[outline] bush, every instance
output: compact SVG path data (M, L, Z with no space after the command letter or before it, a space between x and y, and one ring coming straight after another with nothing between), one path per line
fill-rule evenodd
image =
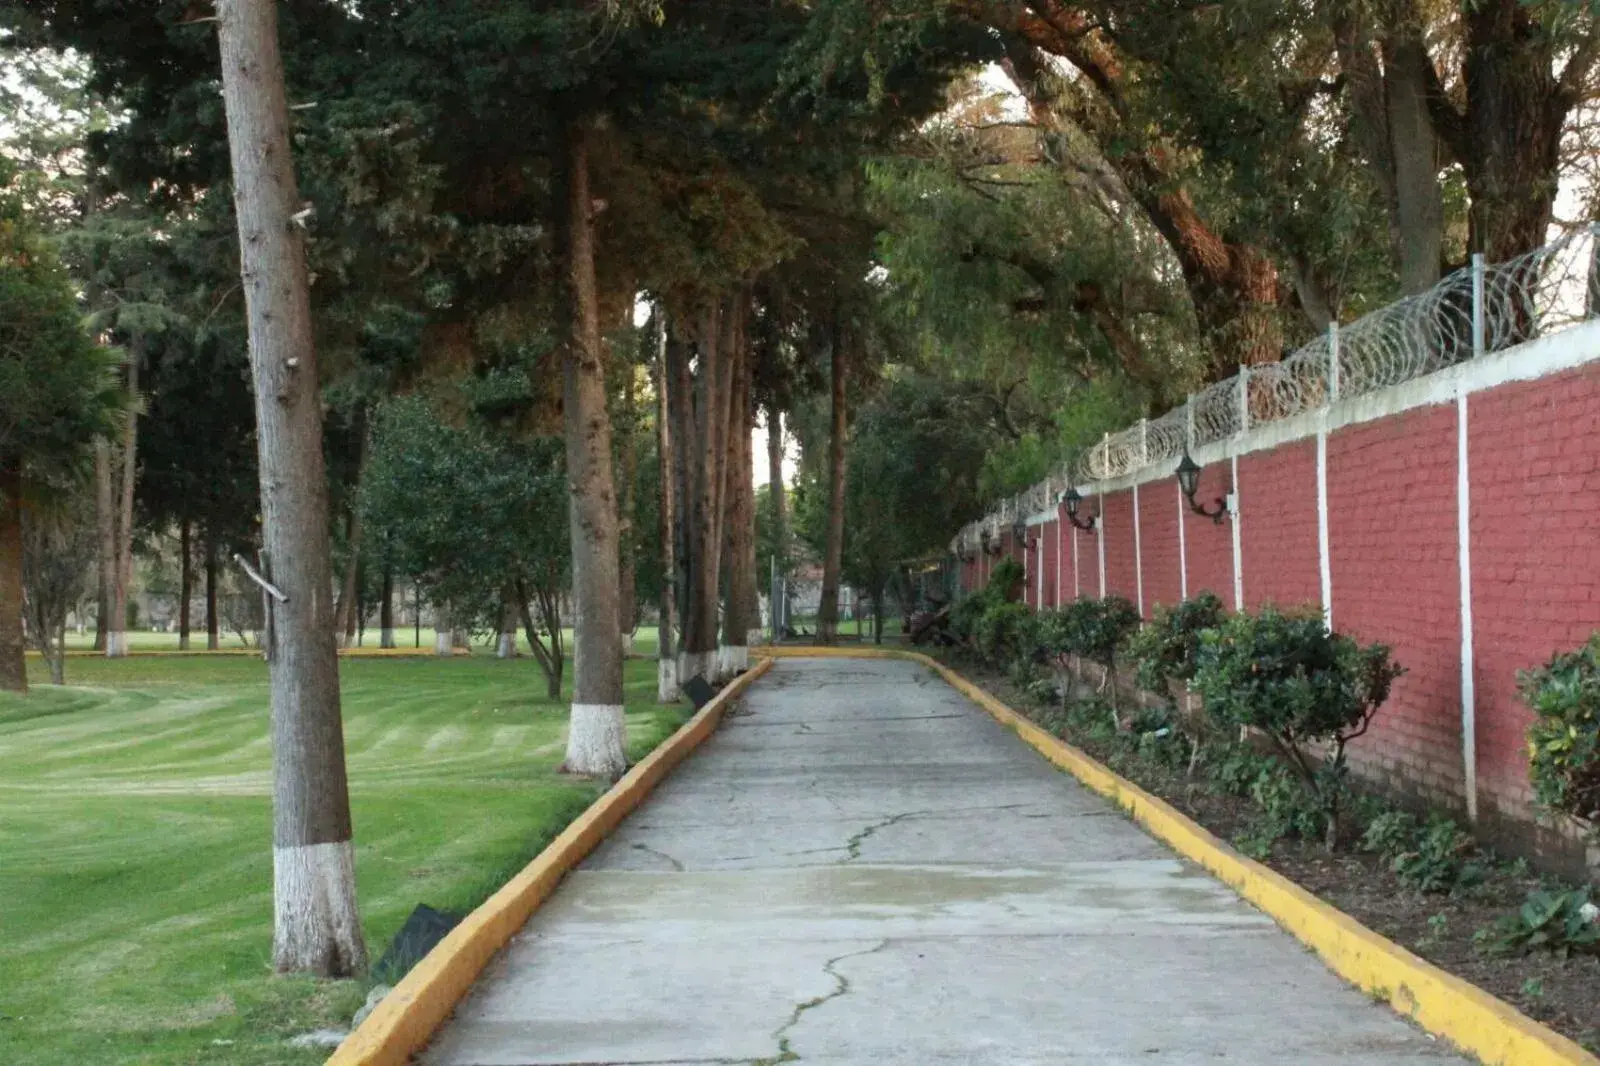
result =
M1402 669L1390 661L1388 647L1376 644L1363 648L1349 637L1328 632L1319 613L1285 613L1269 606L1256 615L1240 613L1230 617L1218 628L1201 632L1195 680L1209 718L1226 727L1250 726L1265 733L1323 803L1328 846L1336 844L1339 828L1339 804L1347 743L1364 734ZM1321 771L1300 746L1324 742L1332 747Z
M1503 917L1492 926L1479 932L1475 938L1480 948L1491 954L1527 954L1534 950L1546 950L1565 958L1574 952L1594 954L1600 952L1600 927L1587 888L1567 891L1534 890L1517 911Z
M1032 651L1036 646L1033 612L1024 604L1013 602L1001 602L990 604L977 621L974 635L975 643L980 655L991 665L1005 667L1017 661L1032 662Z
M1131 602L1120 596L1108 596L1103 599L1081 598L1056 611L1048 613L1039 625L1039 641L1042 654L1049 656L1080 655L1106 668L1113 722L1117 720L1115 671L1118 649L1141 623L1139 612Z
M1159 607L1155 610L1151 622L1133 633L1124 650L1124 658L1136 664L1139 684L1150 691L1164 694L1170 680L1192 680L1196 671L1201 632L1222 625L1227 613L1221 600L1211 592L1203 593L1172 608Z
M1585 645L1576 651L1556 654L1545 666L1519 673L1519 688L1537 718L1527 733L1530 764L1530 776L1538 802L1549 809L1600 823L1600 632L1595 633Z
M996 564L985 587L963 598L951 609L950 626L957 639L970 646L976 646L981 618L994 607L1015 601L1025 575L1022 566L1015 559L1007 558Z
M1369 824L1360 842L1361 849L1381 855L1404 885L1423 893L1445 893L1467 888L1482 881L1484 874L1483 865L1476 860L1477 851L1475 841L1450 818L1440 815L1430 817L1425 826L1409 813L1391 810L1376 816Z

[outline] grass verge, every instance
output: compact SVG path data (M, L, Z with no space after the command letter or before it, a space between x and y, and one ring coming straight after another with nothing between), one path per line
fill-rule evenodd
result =
M78 659L69 668L72 688L37 687L28 697L0 696L0 1039L0 1062L45 1066L93 1064L289 1066L322 1062L328 1051L287 1047L287 1037L313 1028L344 1026L367 992L366 983L275 977L270 971L270 756L265 665L253 658ZM465 912L483 900L533 856L598 794L598 787L555 773L563 752L566 706L542 699L543 680L532 660L350 660L341 664L360 898L369 947L376 957L416 903ZM654 662L626 664L631 756L641 757L686 720L685 708L656 706Z

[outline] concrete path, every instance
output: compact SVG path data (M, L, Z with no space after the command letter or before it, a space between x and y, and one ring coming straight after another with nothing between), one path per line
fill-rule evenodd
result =
M918 664L877 660L785 660L748 692L740 709L564 885L492 965L423 1060L431 1066L772 1063L878 1066L1248 1063L1281 1066L1466 1062L1331 975L1292 938L1197 868L1180 861Z

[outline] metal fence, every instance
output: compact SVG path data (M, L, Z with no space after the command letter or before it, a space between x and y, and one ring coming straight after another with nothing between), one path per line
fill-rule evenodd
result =
M1327 332L1277 363L1241 367L1238 374L1191 396L1183 406L1107 436L1075 462L1055 471L1047 479L1000 503L989 514L961 529L950 546L957 555L977 549L984 532L996 537L1017 519L1048 510L1069 485L1125 477L1153 465L1176 461L1186 450L1238 436L1255 426L1322 409L1334 402L1384 389L1481 356L1553 334L1600 314L1600 224L1592 224L1552 243L1504 263L1486 265L1481 255L1425 292L1386 306L1344 326L1331 325Z

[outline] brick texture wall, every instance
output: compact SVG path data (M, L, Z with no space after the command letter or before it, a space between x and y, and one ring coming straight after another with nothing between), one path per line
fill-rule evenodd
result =
M1136 597L1136 579L1133 525L1133 504L1131 491L1122 491L1103 496L1103 526L1105 542L1105 571L1107 595L1120 595L1133 602Z
M1245 513L1241 526L1243 589L1246 607L1254 610L1266 602L1292 608L1308 604L1320 606L1321 589L1319 558L1315 439L1239 457L1241 507Z
M1517 826L1515 834L1548 842L1562 834L1528 830L1534 815L1527 781L1525 731L1532 717L1517 695L1517 674L1585 641L1600 619L1600 361L1531 381L1494 385L1468 395L1468 453L1477 797L1481 817ZM1458 500L1458 420L1455 402L1441 402L1337 429L1327 436L1327 495L1333 623L1362 642L1384 641L1406 671L1367 735L1351 749L1357 771L1424 802L1459 809L1465 805ZM1302 439L1239 456L1241 573L1245 607L1321 605L1315 439ZM1089 498L1082 514L1103 514L1107 591L1136 599L1136 565L1142 566L1145 611L1181 600L1180 574L1186 569L1189 596L1209 589L1234 606L1233 522L1214 523L1183 508L1180 552L1178 495L1173 481L1159 478L1139 486L1140 547L1136 563L1131 490ZM1059 512L1057 519L1034 530L1042 540L1029 565L1029 600L1055 606L1073 598L1075 579L1083 596L1099 593L1098 537L1076 531ZM1204 468L1196 498L1208 506L1233 488L1231 463L1217 462ZM968 588L980 583L989 561L961 568ZM1033 575L1043 566L1043 596Z
M1177 507L1179 497L1175 484L1167 481L1141 485L1139 501L1145 613L1147 617L1156 605L1174 605L1182 601L1178 531L1179 513Z

